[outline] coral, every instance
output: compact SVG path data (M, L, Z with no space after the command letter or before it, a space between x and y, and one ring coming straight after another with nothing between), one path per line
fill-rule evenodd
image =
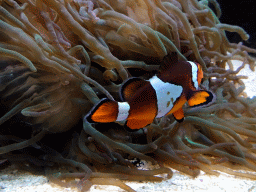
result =
M253 71L256 61L250 54L256 51L241 44L229 43L224 31L237 32L245 42L250 37L241 27L220 23L219 18L222 13L216 0L138 0L134 1L124 0L0 0L0 52L1 57L0 78L1 106L3 113L0 119L0 157L14 163L26 163L38 167L43 167L51 181L63 185L68 185L63 179L81 178L77 185L81 190L89 189L92 184L108 184L118 186L128 191L134 191L121 180L161 181L165 178L156 175L166 173L171 178L173 168L192 176L197 176L200 169L209 174L219 175L219 171L255 179L255 173L236 173L234 168L256 171L255 159L256 125L256 98L247 98L244 92L243 76L236 75L247 63ZM185 119L183 123L176 123L172 116L155 119L153 123L135 132L128 132L123 128L123 122L92 125L82 119L98 100L104 97L114 100L120 100L118 93L121 83L129 77L138 76L147 79L156 73L164 58L169 52L177 52L180 60L191 60L200 63L204 71L203 88L210 90L216 94L216 102L204 108L192 108L184 107ZM156 165L154 170L141 170L136 167L141 159ZM68 169L59 174L48 172L55 165L65 165ZM230 60L240 60L244 63L235 71ZM210 3L214 10L209 7Z

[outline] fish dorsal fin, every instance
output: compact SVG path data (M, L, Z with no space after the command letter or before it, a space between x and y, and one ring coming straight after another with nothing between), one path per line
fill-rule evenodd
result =
M202 90L192 91L192 90L187 94L187 98L189 106L191 107L206 106L210 104L215 101L215 97L213 93L209 91Z
M126 81L125 81L121 87L120 92L120 97L122 101L126 101L131 99L137 91L140 88L146 85L147 83L146 81L142 79L137 77L132 77L134 78L130 78Z
M170 52L172 53L168 53L163 59L163 61L159 69L159 73L163 72L169 69L170 67L171 66L178 62L178 56L177 52Z

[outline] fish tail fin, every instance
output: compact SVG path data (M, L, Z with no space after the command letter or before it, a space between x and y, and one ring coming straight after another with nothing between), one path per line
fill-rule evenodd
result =
M105 99L101 99L89 112L86 116L85 118L86 118L88 122L93 123L97 122L104 123L112 122L116 121L118 114L118 102L110 100L111 99L103 98Z
M212 92L203 90L199 90L195 91L190 91L188 95L187 96L188 103L190 107L209 106L207 105L209 105L215 101L215 96Z

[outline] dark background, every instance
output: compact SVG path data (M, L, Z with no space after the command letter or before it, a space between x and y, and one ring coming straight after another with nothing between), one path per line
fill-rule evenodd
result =
M249 40L247 41L243 41L243 44L250 47L255 48L256 48L256 1L254 0L217 0L217 1L220 5L222 13L221 17L220 18L221 23L231 24L233 25L237 25L243 28L250 36ZM236 43L241 42L242 39L240 37L237 33L226 32L227 35L229 40Z

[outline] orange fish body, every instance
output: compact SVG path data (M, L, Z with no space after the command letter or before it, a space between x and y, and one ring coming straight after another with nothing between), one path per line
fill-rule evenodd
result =
M171 57L165 57L164 62L161 66L158 74L148 80L144 80L139 78L130 78L121 86L120 95L122 102L112 101L106 98L102 99L99 103L94 106L85 118L86 118L88 122L98 122L105 123L117 121L122 121L126 120L126 126L131 129L140 129L153 122L154 118L159 118L169 114L173 114L174 118L179 122L183 121L184 117L182 107L187 101L190 106L200 106L207 105L213 101L214 96L211 92L203 90L199 90L199 86L203 77L203 72L199 64L189 61L178 61L177 54L172 54Z

